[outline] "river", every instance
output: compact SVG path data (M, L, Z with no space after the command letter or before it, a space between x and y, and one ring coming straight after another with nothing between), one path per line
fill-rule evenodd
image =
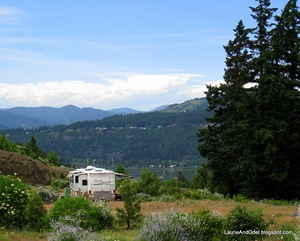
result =
M178 173L181 172L182 172L185 177L187 181L191 181L196 174L197 168L195 167L184 167L186 168L179 167L175 167L171 168L169 167L167 168L126 168L126 171L134 178L139 178L141 175L141 171L146 169L152 172L154 172L163 180L169 180L175 178L173 177L178 177Z

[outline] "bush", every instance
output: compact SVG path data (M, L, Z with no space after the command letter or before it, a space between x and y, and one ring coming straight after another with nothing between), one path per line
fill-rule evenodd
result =
M67 179L63 178L58 178L60 179L55 180L52 185L55 190L63 189L67 187L69 187L69 181Z
M184 197L194 200L202 200L206 199L213 200L219 200L223 198L223 195L218 193L212 193L207 189L200 189L196 190L187 190L183 192Z
M159 241L176 241L187 240L191 241L206 240L211 240L215 238L221 238L223 235L223 224L224 220L222 217L214 215L209 211L201 211L203 212L188 214L182 214L174 212L168 212L161 215L153 214L145 219L144 225L142 227L137 240L144 241L150 241L154 240Z
M234 201L239 202L245 202L249 201L246 197L240 194L239 194L233 197L233 199Z
M42 229L46 227L47 210L45 209L43 200L41 198L35 191L36 190L32 190L30 199L24 213L26 218L26 222L27 222L26 228L32 231L36 231L38 232L42 230Z
M173 196L169 195L161 195L158 199L158 201L165 202L171 202L176 200L177 199Z
M30 199L30 187L14 176L7 176L0 174L0 184L1 182L0 189L0 227L8 228L16 228L20 229L24 227L26 223L24 221L24 212L28 203Z
M260 234L260 231L265 231L268 226L266 222L264 221L262 212L259 210L249 210L244 207L236 206L230 213L227 218L226 225L226 230L234 231L238 231L240 233L232 234L227 233L228 237L227 235L228 240L262 240L264 236L264 235ZM239 231L249 231L253 232L257 230L258 234L244 234Z
M90 229L94 231L99 231L106 228L111 228L113 225L114 218L107 204L94 204L87 200L83 197L79 197L69 198L67 197L56 201L52 210L51 209L50 218L52 220L60 220L65 217L68 216L72 218L76 218L80 221L79 226L85 229Z
M140 202L142 203L143 202L149 202L154 200L152 196L148 194L143 193L139 193L136 195L136 199Z
M51 241L90 241L92 240L94 241L101 240L97 238L96 234L92 233L89 232L80 227L77 220L69 216L65 216L67 217L61 218L61 221L52 221L50 225L52 230L49 234L48 240Z
M37 193L45 203L49 204L52 203L57 200L59 196L58 192L52 189L47 188L42 186L37 186L39 187L35 187Z
M143 170L141 173L141 178L137 183L137 191L140 192L148 194L152 196L158 196L160 187L160 183L159 178L156 174L147 170Z
M300 240L300 204L298 207L298 217L297 215L298 222L298 226L297 230L295 234L295 240Z

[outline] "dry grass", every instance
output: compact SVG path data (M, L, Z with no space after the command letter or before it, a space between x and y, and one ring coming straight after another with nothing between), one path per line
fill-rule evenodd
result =
M185 200L174 202L161 202L155 201L143 203L141 204L142 208L142 213L145 217L153 213L163 213L172 210L185 213L197 212L203 210L207 209L217 214L220 214L224 216L228 215L230 211L237 205L242 206L254 210L258 209L262 210L265 219L270 225L268 230L280 230L281 225L285 223L289 223L293 226L297 225L297 220L295 216L297 212L297 206L277 206L263 203L259 202L250 201L246 202L236 202L232 200L225 199L216 201L212 200L193 200L183 199ZM124 207L123 202L110 202L109 204L113 211L118 207L120 208Z

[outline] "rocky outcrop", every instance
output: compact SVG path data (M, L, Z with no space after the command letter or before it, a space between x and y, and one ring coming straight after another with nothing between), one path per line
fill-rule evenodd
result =
M24 182L33 185L41 184L42 185L51 185L51 175L49 169L47 165L37 160L35 160L27 156L17 153L0 150L0 172L7 175L8 174L13 175L16 173L19 178Z

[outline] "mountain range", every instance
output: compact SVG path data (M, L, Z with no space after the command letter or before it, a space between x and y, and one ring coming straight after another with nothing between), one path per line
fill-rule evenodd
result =
M80 108L73 105L68 105L60 108L48 107L17 107L5 109L0 109L0 129L4 130L7 129L19 128L28 129L35 128L43 126L50 126L63 124L64 125L68 125L80 121L85 121L98 120L102 119L106 117L117 115L125 115L130 114L141 113L142 111L132 109L128 108L121 108L109 110L103 110L87 107L89 108ZM150 112L157 111L178 112L192 110L198 108L202 109L206 108L206 100L202 98L203 99L196 99L190 100L180 104L176 104L161 106L149 111Z

